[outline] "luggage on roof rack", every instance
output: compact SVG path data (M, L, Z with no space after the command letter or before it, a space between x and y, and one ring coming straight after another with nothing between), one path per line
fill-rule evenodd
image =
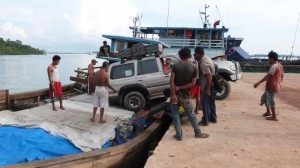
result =
M149 44L139 43L134 45L130 48L124 49L123 50L119 50L118 54L120 59L131 59L144 57L154 55L159 55L163 53L163 46L160 44Z

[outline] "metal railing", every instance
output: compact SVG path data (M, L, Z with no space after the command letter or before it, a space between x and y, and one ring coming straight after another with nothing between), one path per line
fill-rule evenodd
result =
M193 47L200 46L204 48L224 48L224 41L222 40L216 40L196 39L162 39L162 38L159 40L171 46L172 47Z

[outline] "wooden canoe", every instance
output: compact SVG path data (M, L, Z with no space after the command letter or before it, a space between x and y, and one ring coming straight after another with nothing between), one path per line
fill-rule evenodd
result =
M79 154L72 155L38 161L12 165L5 167L12 168L23 168L46 167L58 167L62 168L75 167L89 168L90 167L97 167L126 168L143 167L148 157L148 152L154 149L166 131L169 127L171 122L170 118L164 117L162 121L156 121L149 127L139 135L130 141L124 144L105 149L92 151Z
M131 168L136 167L143 167L148 157L148 152L154 149L170 125L171 121L169 117L165 116L162 121L156 121L144 131L136 137L130 141L124 144L101 150L96 150L79 154L72 155L49 159L25 163L6 166L7 167L22 168L45 167L82 167L86 168L91 167L120 167L124 168L129 167ZM23 102L27 103L34 102L38 101L47 96L48 92L47 89L37 90L38 91L27 92L9 95L10 104L18 103ZM64 91L69 91L74 85L69 85L64 87Z

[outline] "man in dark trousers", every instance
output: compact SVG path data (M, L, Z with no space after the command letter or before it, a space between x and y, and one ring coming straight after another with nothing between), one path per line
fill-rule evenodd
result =
M212 77L215 73L215 69L213 61L209 58L210 57L205 56L204 49L200 47L196 47L195 50L195 55L194 55L196 60L200 60L200 73L202 74L201 79L201 102L203 114L202 120L197 124L200 126L206 126L210 123L208 122L217 123L217 119L215 102L216 96L216 91L214 88L212 81Z

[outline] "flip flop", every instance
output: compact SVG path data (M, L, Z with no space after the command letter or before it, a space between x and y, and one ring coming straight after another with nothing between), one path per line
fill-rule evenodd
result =
M266 113L263 114L263 117L271 116L271 114L266 112Z
M273 117L267 117L264 119L268 120L273 121L278 121L278 119Z
M106 123L106 121L104 120L99 121L100 124Z
M182 141L182 138L180 138L176 135L175 135L172 137L178 141Z

